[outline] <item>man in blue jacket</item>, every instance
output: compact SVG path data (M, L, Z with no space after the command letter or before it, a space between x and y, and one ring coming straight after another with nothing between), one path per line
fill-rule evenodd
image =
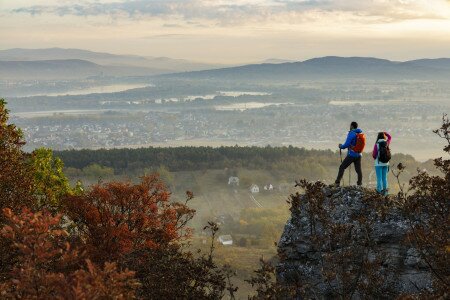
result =
M348 153L346 157L340 166L337 178L335 182L335 186L339 186L342 178L346 169L353 163L358 177L357 184L359 187L362 183L362 175L361 160L362 154L354 151L352 149L356 144L357 138L357 134L362 133L362 130L358 128L358 124L356 122L352 122L350 126L350 130L347 136L347 138L344 144L340 144L337 146L341 149L348 149Z

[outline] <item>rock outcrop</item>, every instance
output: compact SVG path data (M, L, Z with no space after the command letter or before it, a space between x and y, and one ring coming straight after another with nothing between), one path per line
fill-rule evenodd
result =
M415 293L423 289L431 288L432 280L426 265L418 252L407 242L408 222L403 216L400 208L393 201L375 194L367 190L354 187L340 188L330 188L318 185L315 195L292 195L291 217L285 226L284 231L278 245L280 261L277 267L277 279L280 284L300 287L305 298L329 298L340 297L350 299L373 298L393 298L405 293Z

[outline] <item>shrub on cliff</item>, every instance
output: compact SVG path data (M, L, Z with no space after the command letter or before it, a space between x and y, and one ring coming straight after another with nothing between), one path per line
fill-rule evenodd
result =
M445 298L449 297L450 283L450 243L449 239L450 219L449 211L450 207L450 158L435 158L434 163L437 169L442 172L442 176L432 176L420 170L419 174L410 180L410 187L408 191L401 191L398 197L404 204L405 213L410 221L410 229L408 233L408 240L419 252L421 257L425 262L433 277L433 290L421 292L423 296L428 297ZM450 155L450 122L448 116L444 115L442 125L440 129L433 131L447 142L444 151L446 155ZM399 172L401 173L404 167L400 165Z

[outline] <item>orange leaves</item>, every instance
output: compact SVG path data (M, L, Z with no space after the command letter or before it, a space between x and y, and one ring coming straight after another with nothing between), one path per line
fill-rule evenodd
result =
M65 199L65 211L69 218L74 221L85 242L84 246L94 261L103 263L106 259L111 260L116 260L133 251L163 246L176 241L186 236L187 231L181 230L192 217L194 213L184 204L172 204L168 202L170 194L156 175L143 177L141 182L135 185L129 182L114 182L96 185L84 194L76 196L70 196Z
M60 271L67 262L65 261L66 255L71 252L66 240L67 233L59 227L60 216L53 217L47 212L32 213L29 209L24 209L20 214L16 215L9 209L4 209L4 213L7 223L1 230L1 237L10 241L12 246L11 250L17 252L16 263L11 271L10 279L3 283L1 287L3 296L7 297L30 298L61 293L61 288L67 284L65 276ZM76 253L71 253L73 257L76 257Z
M94 265L90 260L86 260L87 270L78 270L73 275L73 299L100 299L104 298L113 299L134 299L136 290L140 285L139 281L134 278L134 272L127 270L119 272L116 263L105 263L103 270Z
M2 228L1 237L13 240L13 245L24 255L32 255L32 258L39 262L62 252L60 248L65 246L62 240L69 234L57 226L60 222L60 216L52 216L47 212L42 212L34 213L25 208L20 215L15 215L9 208L3 210L4 215L9 224Z
M99 268L88 260L83 265L78 256L78 251L72 249L67 239L68 235L66 231L61 228L61 216L53 216L47 212L40 212L34 213L25 208L20 214L14 214L11 209L4 209L4 215L8 224L3 227L0 234L1 238L11 241L13 251L17 252L16 262L7 279L0 284L0 298L49 299L95 299L107 297L115 299L131 299L135 297L135 291L139 283L134 277L134 272L126 270L119 271L115 263L105 263L104 268ZM80 265L84 266L88 269L78 269Z

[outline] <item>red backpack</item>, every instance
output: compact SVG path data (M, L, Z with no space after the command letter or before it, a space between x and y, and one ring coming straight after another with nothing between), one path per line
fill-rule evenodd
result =
M356 135L356 142L355 146L351 147L351 151L352 150L357 153L362 153L364 150L366 143L366 137L364 133L359 133L357 134Z

